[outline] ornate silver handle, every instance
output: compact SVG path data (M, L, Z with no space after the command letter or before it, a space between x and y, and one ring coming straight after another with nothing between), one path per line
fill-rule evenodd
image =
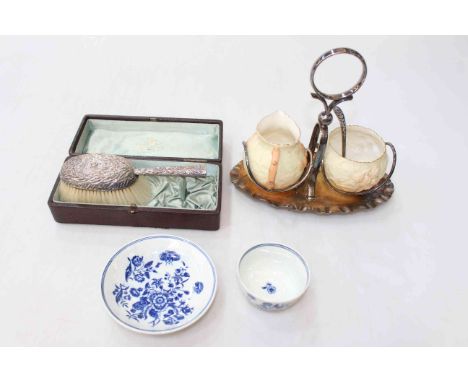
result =
M333 110L339 121L341 130L342 140L342 157L345 158L346 156L346 122L344 114L339 106L334 106Z
M333 119L333 111L340 123L342 138L342 156L345 157L346 153L346 123L344 115L338 105L343 102L352 100L354 93L358 91L365 81L367 74L367 66L365 60L359 52L349 48L336 48L326 52L315 61L312 67L310 75L310 81L314 92L310 93L313 98L319 100L325 109L319 114L317 123L314 129L310 140L309 147L315 156L314 165L311 172L310 181L307 196L308 200L315 198L315 184L328 140L328 127L331 123ZM340 54L349 54L359 59L362 65L362 73L357 83L352 87L344 92L333 94L328 94L323 92L318 89L315 83L315 76L317 68L327 59Z
M150 168L135 168L133 172L137 175L145 175L168 176L172 176L195 177L205 177L207 174L207 170L205 165L198 165L194 166L161 166Z
M366 78L367 74L367 66L365 61L362 55L358 52L352 49L343 47L329 50L319 57L315 62L311 70L310 78L311 84L316 94L323 98L335 101L341 100L347 98L357 92L363 84ZM332 94L328 94L320 91L317 87L314 79L316 71L320 64L329 58L340 54L348 54L353 56L359 59L362 65L362 72L360 77L356 84L346 91L340 93Z

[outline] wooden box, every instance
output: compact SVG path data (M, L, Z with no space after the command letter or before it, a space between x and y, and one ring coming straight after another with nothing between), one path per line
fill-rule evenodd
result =
M190 191L188 187L184 191L179 184L171 184L164 189L155 188L155 198L151 205L140 206L81 204L60 201L57 189L59 182L58 176L49 198L48 204L55 220L61 223L93 224L215 230L219 229L222 197L222 134L223 124L221 120L147 117L112 116L106 115L85 115L69 150L70 156L91 152L116 154L129 158L134 166L147 167L164 164L205 163L210 184L206 189L193 187ZM163 193L172 191L169 197Z

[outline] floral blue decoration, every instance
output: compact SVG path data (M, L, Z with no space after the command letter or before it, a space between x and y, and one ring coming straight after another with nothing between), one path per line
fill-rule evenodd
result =
M274 304L274 303L263 302L260 306L260 308L267 311L274 310L280 310L285 308L286 306L286 305L279 303Z
M160 259L167 264L172 264L172 262L181 260L180 259L180 254L179 256L176 252L169 250L165 251L160 254Z
M203 290L204 286L202 282L198 281L194 283L193 290L195 293L200 294Z
M159 257L161 261L154 264L153 260L145 263L143 256L134 256L128 259L129 263L125 271L125 281L134 280L142 287L131 287L125 284L116 284L113 293L116 303L125 308L127 313L127 317L136 321L148 321L153 327L162 322L167 325L176 325L194 311L187 303L190 291L185 289L185 284L190 278L187 265L180 259L180 255L173 251L163 251ZM175 268L173 272L158 273L162 262L171 266L173 263ZM200 294L203 289L203 283L198 281L193 286L193 291Z
M276 287L272 284L269 282L267 282L265 286L262 287L262 289L266 290L268 294L272 294L276 293Z

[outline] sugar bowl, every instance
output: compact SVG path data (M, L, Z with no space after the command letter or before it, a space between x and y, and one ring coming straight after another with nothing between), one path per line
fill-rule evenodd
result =
M384 141L377 133L370 129L356 125L348 125L346 128L346 138L345 142L342 137L343 129L338 128L333 130L329 135L327 147L325 151L323 165L326 178L333 187L339 191L351 193L360 193L367 192L384 183L392 176L396 163L396 150L392 143ZM387 156L386 145L391 148L393 155L393 163L388 175L385 176L387 165ZM344 143L347 151L343 151L343 143Z

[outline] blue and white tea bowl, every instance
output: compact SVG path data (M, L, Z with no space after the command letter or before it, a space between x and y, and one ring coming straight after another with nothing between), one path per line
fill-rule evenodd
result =
M205 314L211 305L215 296L217 285L217 277L215 267L209 256L197 245L183 238L167 235L156 235L142 238L125 245L111 258L104 270L101 282L102 297L108 310L114 319L126 328L142 333L151 334L167 334L183 329L193 324Z
M263 310L270 311L275 311L287 309L299 300L308 288L310 280L308 265L302 256L292 249L283 245L274 243L263 243L255 246L246 251L239 260L238 267L238 278L242 288L249 301L257 307Z

